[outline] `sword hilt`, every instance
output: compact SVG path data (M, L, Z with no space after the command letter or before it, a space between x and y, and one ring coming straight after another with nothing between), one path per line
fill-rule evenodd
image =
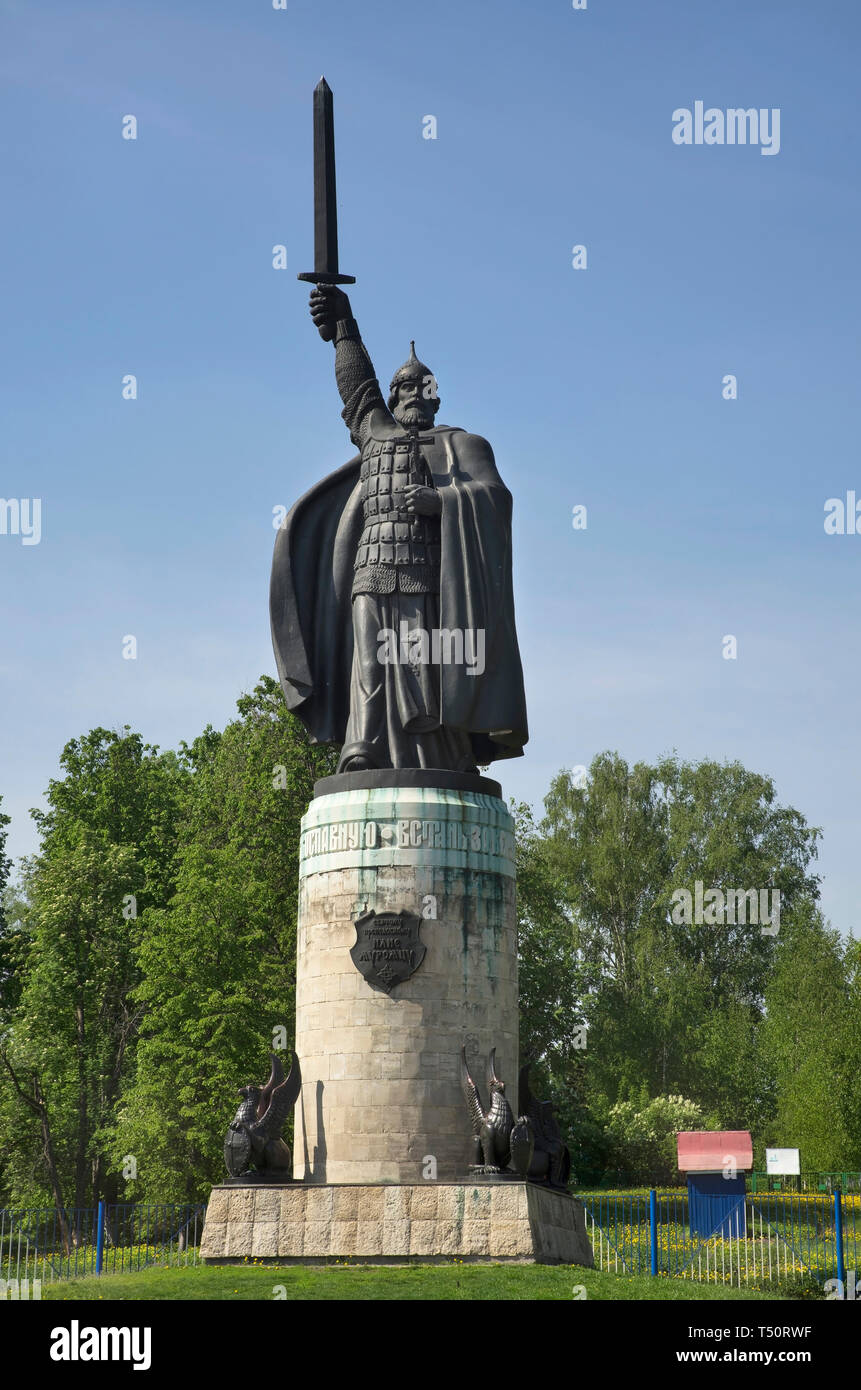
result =
M325 285L352 284L356 283L356 277L330 272L318 272L305 272L297 275L298 280L312 283L316 285Z

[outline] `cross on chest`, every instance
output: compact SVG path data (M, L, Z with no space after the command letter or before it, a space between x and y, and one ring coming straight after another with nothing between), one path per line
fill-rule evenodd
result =
M396 445L408 444L410 452L410 459L416 471L422 469L426 476L428 486L434 487L433 479L428 465L421 453L421 446L435 444L435 435L419 434L418 428L412 427L406 435L393 437L390 442Z

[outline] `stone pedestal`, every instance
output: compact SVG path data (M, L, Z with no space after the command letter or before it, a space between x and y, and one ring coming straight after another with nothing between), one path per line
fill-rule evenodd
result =
M295 1113L294 1176L311 1183L415 1183L462 1178L473 1158L470 1124L459 1081L460 1049L465 1042L473 1073L486 1097L485 1070L490 1049L497 1049L497 1067L515 1114L518 1058L518 1005L513 822L494 782L484 779L414 772L407 775L414 785L362 786L362 776L326 779L302 821L295 1045L302 1066L303 1088ZM388 989L363 977L350 955L357 938L355 921L365 914L403 911L418 915L426 954L413 975ZM435 777L454 785L432 786Z
M384 1263L461 1259L465 1261L567 1263L593 1267L593 1257L581 1202L568 1195L521 1181L489 1183L405 1185L296 1185L292 1187L214 1188L210 1199L200 1253L207 1263L235 1263L247 1257L284 1264L324 1262L339 1259Z
M384 1263L451 1259L593 1264L582 1204L569 1195L519 1180L469 1179L468 1166L474 1159L470 1120L459 1082L462 1045L487 1104L485 1073L491 1048L513 1112L517 1115L518 1007L513 823L495 782L477 777L413 770L330 778L321 783L302 823L295 1044L304 1083L295 1111L294 1185L216 1186L207 1211L200 1255L208 1262L233 1262L252 1257L286 1263L350 1258ZM357 949L356 921L375 914L404 912L420 919L419 940L399 942L397 926L383 927ZM394 983L395 967L407 976Z

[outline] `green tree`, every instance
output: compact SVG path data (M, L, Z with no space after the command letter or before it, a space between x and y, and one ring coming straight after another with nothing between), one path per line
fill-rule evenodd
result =
M20 926L10 880L12 861L6 853L6 846L11 818L0 810L0 1038L2 1036L4 1025L16 1001L19 991L18 977L19 963L18 937L20 933Z
M706 1011L692 1039L695 1050L692 1071L696 1073L698 1084L698 1097L707 1115L707 1129L748 1129L755 1137L762 1136L774 1112L776 1101L775 1079L770 1060L761 1044L762 1013L758 1006L731 1000L723 1006Z
M92 836L46 861L33 884L32 916L36 923L19 1010L3 1060L17 1100L39 1122L48 1177L55 1203L62 1209L66 1193L75 1207L86 1206L103 1194L105 1137L111 1123L127 1051L134 1038L137 1016L128 994L135 981L132 930L122 914L123 900L137 884L137 867L133 851ZM18 1183L26 1192L27 1174L18 1167ZM25 1118L19 1105L19 1124Z
M6 921L4 906L4 897L12 865L12 862L6 853L8 829L12 819L0 810L0 934L5 929ZM0 804L2 804L2 796L0 796Z
M145 745L138 734L98 729L66 746L60 762L65 775L48 785L48 810L34 814L42 838L40 853L25 865L16 988L20 991L6 1022L0 1071L0 1115L9 1140L4 1154L6 1187L15 1202L34 1202L48 1190L60 1210L67 1203L79 1206L116 1194L116 1176L107 1172L106 1159L117 1099L133 1058L140 1009L131 998L138 979L135 955L142 910L170 894L182 769L176 757Z
M581 1000L588 991L591 972L578 960L572 916L529 806L515 806L518 925L520 1063L530 1063L530 1084L534 1094L552 1101L558 1123L572 1153L578 1182L598 1181L607 1161L601 1129L588 1118L585 1094L585 1051L587 1044Z
M311 743L301 723L288 712L278 684L264 677L253 693L238 700L239 717L218 736L209 730L185 751L193 775L184 817L184 834L177 891L169 906L148 910L138 957L141 980L135 999L146 1009L134 1081L124 1094L114 1152L115 1162L137 1172L126 1193L163 1201L204 1197L223 1172L222 1146L238 1083L262 1076L277 1028L291 1047L294 1030L295 966L300 822L318 778L335 772L337 752Z
M569 910L580 960L593 974L583 1006L588 1022L587 1084L592 1116L603 1120L614 1103L641 1095L687 1094L726 1118L733 1105L756 1120L768 1109L769 1085L755 1073L756 1037L776 941L751 924L679 925L672 919L673 894L678 888L694 892L697 879L708 889L779 889L784 917L818 896L818 879L809 872L819 836L794 809L779 806L772 782L734 763L686 763L674 757L631 767L616 754L606 753L594 759L586 785L578 786L564 771L551 783L543 826L549 859ZM721 1073L736 1049L746 1053L731 1066L740 1092Z
M529 806L515 806L520 1014L520 1053L522 1061L543 1062L550 1073L580 1059L583 1045L578 1032L583 1020L580 1002L588 977L577 957L573 922Z
M838 1066L839 1070L839 1097L841 1126L848 1139L848 1156L854 1169L861 1167L861 1086L858 1081L861 1076L861 942L851 939L843 944L843 956L846 996Z
M774 1071L776 1088L776 1114L769 1130L769 1142L781 1147L799 1147L803 1168L836 1169L861 1167L861 1137L852 1096L857 1087L857 1069L851 1077L853 1059L857 1067L858 1047L854 1032L859 1019L857 1004L857 949L845 948L836 932L826 927L819 912L811 906L805 914L800 912L781 932L774 973L766 988L766 1017L762 1029L763 1051Z

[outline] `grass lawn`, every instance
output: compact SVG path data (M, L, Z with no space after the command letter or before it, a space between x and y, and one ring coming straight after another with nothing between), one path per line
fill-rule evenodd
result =
M42 1298L49 1300L272 1300L279 1285L278 1296L290 1300L572 1300L575 1286L584 1286L588 1300L660 1300L665 1301L778 1299L778 1293L705 1285L662 1277L619 1275L573 1266L507 1265L318 1266L251 1265L150 1268L134 1273L43 1283Z

